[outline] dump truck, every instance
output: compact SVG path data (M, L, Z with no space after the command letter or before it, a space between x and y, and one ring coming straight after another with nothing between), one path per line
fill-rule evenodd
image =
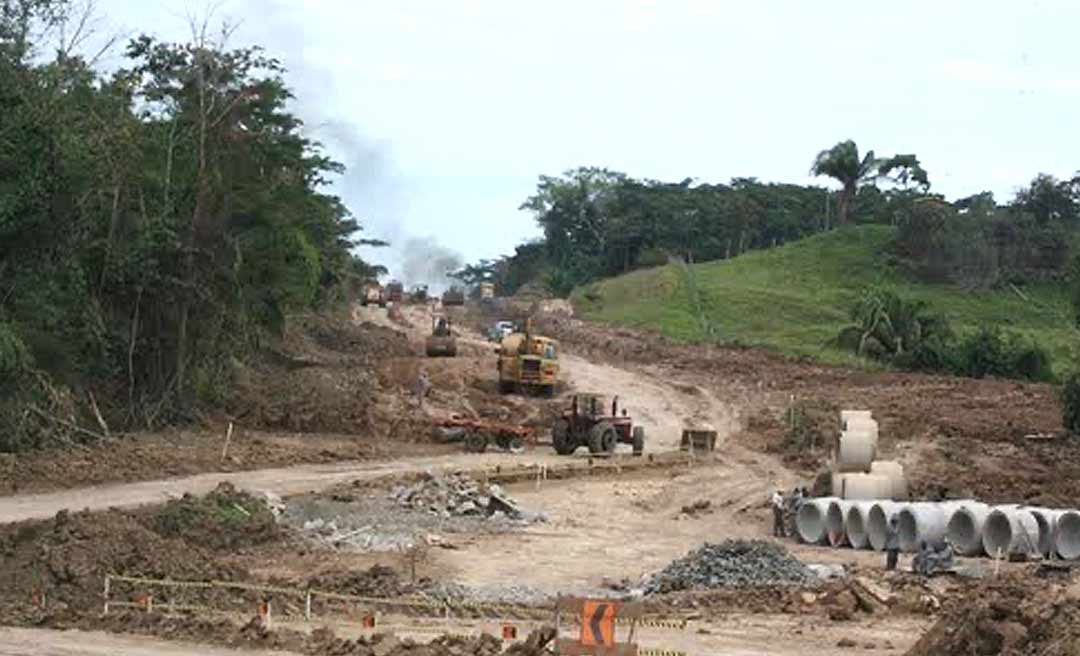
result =
M412 302L420 304L428 302L428 285L417 285L410 291L410 298Z
M460 287L452 286L442 294L442 302L444 306L461 306L465 304L465 296L464 292Z
M381 307L385 307L386 301L385 294L382 286L375 282L370 282L365 284L360 296L360 306L377 305Z
M612 454L619 443L631 444L634 455L641 456L644 450L645 434L643 426L634 426L633 420L625 409L619 414L618 396L614 396L609 407L603 395L594 393L579 393L572 396L570 407L552 424L552 445L559 455L569 455L584 445L593 455ZM606 413L610 406L610 414Z
M537 393L550 397L554 396L556 382L559 370L557 342L550 338L535 334L531 329L531 322L526 321L524 332L514 332L502 338L496 351L498 355L497 366L500 393Z
M386 287L386 297L388 301L397 304L402 302L404 294L404 287L402 283L396 280L388 283Z
M479 284L479 296L481 300L489 300L494 298L495 294L495 284L488 282L483 282Z
M457 352L456 340L453 334L450 318L435 315L432 319L432 334L425 340L425 352L428 357L455 357Z

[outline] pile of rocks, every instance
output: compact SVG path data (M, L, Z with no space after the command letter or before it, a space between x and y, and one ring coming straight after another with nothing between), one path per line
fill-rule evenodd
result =
M463 473L440 476L428 474L424 479L410 486L398 486L391 491L390 498L401 506L420 511L424 511L441 518L474 516L527 521L543 521L547 519L541 514L526 512L511 498L503 493L498 485L484 486Z
M644 590L647 595L699 588L743 587L777 585L805 585L816 581L815 574L778 544L762 540L733 540L715 544L707 543L700 548L673 562L646 582Z

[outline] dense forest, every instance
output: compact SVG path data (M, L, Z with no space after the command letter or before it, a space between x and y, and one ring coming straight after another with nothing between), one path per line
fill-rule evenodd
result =
M634 269L662 264L674 258L692 262L731 258L752 249L767 248L850 223L874 223L898 226L894 258L914 276L932 282L952 283L972 289L1058 277L1065 273L1071 254L1070 243L1080 220L1080 176L1066 181L1041 174L1004 205L987 192L950 202L931 192L930 177L914 154L879 158L871 151L861 156L855 144L848 140L820 153L812 162L811 172L839 181L841 189L762 182L752 178L737 178L726 184L700 184L689 178L676 183L637 179L623 173L594 168L578 168L558 177L541 176L536 192L521 207L533 213L544 237L516 248L514 255L476 263L457 273L464 282L493 281L507 294L529 282L540 281L555 294L566 295L577 285Z
M0 451L36 446L40 440L75 440L85 436L76 426L106 422L116 428L151 427L188 416L200 402L213 402L228 382L230 363L252 351L265 336L280 333L289 314L341 301L350 282L371 276L371 268L352 254L360 226L339 199L322 191L328 179L343 170L304 135L300 120L286 109L291 94L283 82L283 66L257 48L226 48L227 33L215 38L197 25L190 43L164 43L143 35L125 45L126 65L106 76L78 53L87 36L85 16L73 16L63 0L3 0L0 4Z

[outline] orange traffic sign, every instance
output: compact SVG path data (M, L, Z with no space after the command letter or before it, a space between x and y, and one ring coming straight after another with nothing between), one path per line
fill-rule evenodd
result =
M592 600L586 600L583 605L581 628L581 644L589 646L612 646L616 643L614 631L618 605L616 602Z

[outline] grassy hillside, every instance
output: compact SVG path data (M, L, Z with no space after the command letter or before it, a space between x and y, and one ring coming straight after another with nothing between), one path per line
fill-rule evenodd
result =
M859 226L823 234L770 250L754 252L729 260L691 266L704 321L694 307L685 269L672 265L636 272L589 285L574 292L574 305L587 319L657 329L671 337L686 341L716 340L771 347L790 354L811 356L828 362L870 364L827 344L848 322L848 310L861 289L871 284L889 285L904 297L922 299L947 316L958 331L972 330L982 325L995 325L1032 335L1052 353L1056 373L1066 368L1077 333L1069 327L1069 300L1062 286L1047 284L1022 289L1025 299L1012 289L970 293L952 286L919 284L906 277L893 266L888 250L895 231L888 226Z

